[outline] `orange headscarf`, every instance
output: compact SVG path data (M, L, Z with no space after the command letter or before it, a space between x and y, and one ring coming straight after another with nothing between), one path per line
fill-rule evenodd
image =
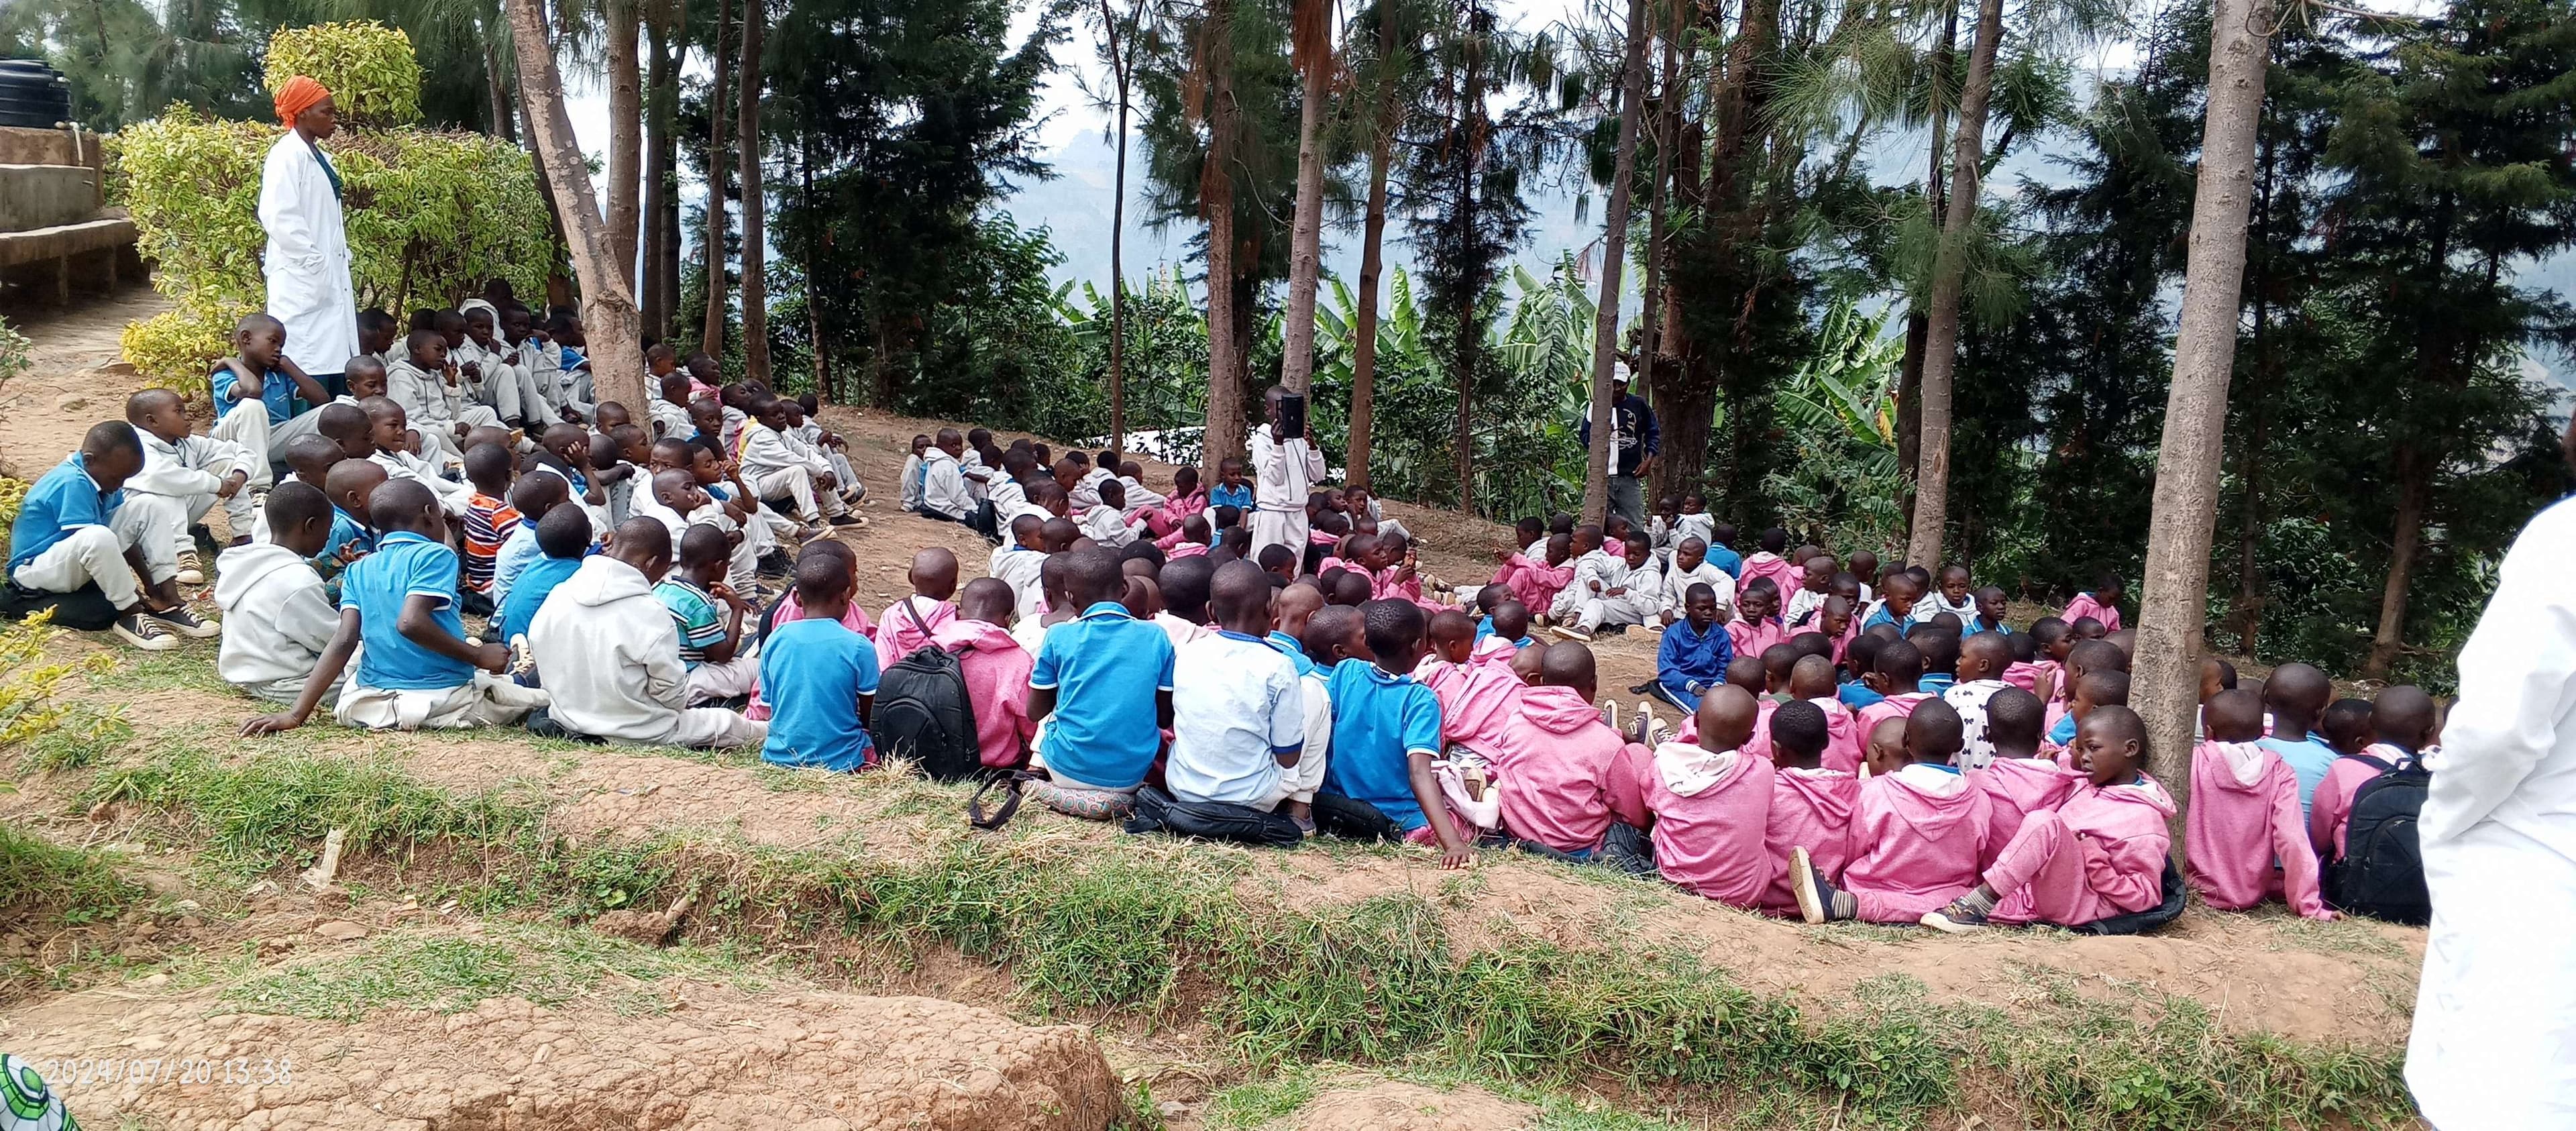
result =
M298 116L332 95L331 92L311 77L298 74L289 79L274 95L274 105L281 123L288 128L292 128Z

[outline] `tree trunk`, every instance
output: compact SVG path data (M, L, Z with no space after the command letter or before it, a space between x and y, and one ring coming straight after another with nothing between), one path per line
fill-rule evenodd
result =
M1671 19L1663 39L1662 75L1663 87L1657 110L1656 160L1649 215L1649 231L1642 284L1637 386L1650 392L1657 388L1652 376L1662 349L1662 315L1667 228L1668 185L1673 173L1674 149L1678 143L1682 101L1685 97L1681 67L1683 56L1678 43L1684 38L1683 2L1671 0Z
M724 175L727 154L724 92L728 71L725 49L726 26L731 20L731 0L720 0L711 53L711 89L708 102L709 132L705 154L707 185L705 216L705 306L700 349L721 361L723 353L727 291L724 246L726 229Z
M1594 344L1588 414L1591 430L1581 514L1588 517L1605 515L1609 507L1608 479L1612 434L1612 377L1617 341L1618 311L1625 260L1625 236L1630 217L1636 143L1644 103L1647 0L1630 0L1618 135L1605 224L1603 260L1594 331Z
M760 97L763 87L762 54L765 14L761 0L744 0L737 132L740 158L740 196L742 213L741 268L741 298L747 379L766 384L772 379L766 317L765 244L765 191L761 164Z
M641 223L643 96L638 50L640 0L607 0L605 5L606 57L608 84L609 147L607 169L606 220L612 256L622 279L628 283L630 294L636 293L636 262Z
M1353 324L1353 366L1345 476L1349 483L1367 487L1372 450L1374 383L1377 349L1380 281L1383 269L1383 242L1387 219L1389 166L1392 154L1392 131L1382 114L1380 128L1373 139L1369 156L1370 184L1364 221L1362 259L1358 279L1358 305Z
M2399 443L2394 452L2398 497L2392 532L2392 545L2378 626L2361 674L2363 679L2386 680L2402 647L2409 585L2420 547L2429 491L2430 463L2412 444Z
M814 204L812 134L801 135L800 159L798 164L802 211L807 220L809 229L803 242L806 255L800 266L804 281L805 307L808 315L816 397L827 402L835 399L831 364L818 288L815 255L822 242L819 234L823 221Z
M516 142L515 120L508 92L505 63L500 55L497 44L498 36L486 34L484 38L484 60L487 78L487 92L491 120L488 132L491 136Z
M1957 129L1952 147L1953 175L1935 260L1926 334L1920 410L1921 440L1907 562L1937 570L1940 566L1946 514L1950 460L1953 386L1969 239L1977 211L1984 146L1982 137L2002 29L2002 0L1981 0L1969 73L1961 94Z
M1296 0L1293 7L1293 59L1303 76L1297 174L1290 256L1289 290L1283 330L1282 385L1292 393L1309 393L1314 362L1315 310L1318 285L1324 162L1321 136L1325 109L1335 65L1331 36L1332 0Z
M1113 186L1113 218L1110 253L1112 303L1109 348L1109 400L1110 416L1109 447L1120 452L1125 451L1126 419L1124 397L1124 365L1125 291L1123 273L1123 224L1126 174L1129 145L1128 132L1132 83L1129 60L1120 37L1123 30L1109 0L1100 0L1103 40L1118 93L1116 117L1117 148ZM1168 451L1169 436L1162 438Z
M1464 264L1453 369L1458 398L1454 440L1454 457L1458 511L1462 514L1475 514L1473 417L1476 369L1481 346L1476 301L1484 286L1477 263ZM1484 36L1490 29L1490 19L1470 8L1459 113L1461 121L1457 143L1463 145L1468 157L1459 161L1457 191L1462 225L1471 232L1476 222L1476 175L1485 146L1484 95L1481 70Z
M1921 388L1925 353L1928 342L1929 317L1925 307L1909 305L1897 393L1897 455L1903 483L1899 505L1908 522L1908 542L1917 498L1916 479L1921 449ZM1949 108L1947 83L1953 66L1958 5L1953 1L1944 4L1944 20L1941 36L1930 66L1934 75L1926 188L1927 216L1938 219L1947 214L1942 170Z
M584 324L592 342L590 352L599 399L645 405L639 314L626 281L615 268L611 240L565 108L562 84L546 29L542 0L508 0L507 13L512 27L521 100L530 122L531 143L548 156L543 166L560 202L573 264L582 288Z
M1202 446L1204 482L1215 483L1218 462L1243 453L1245 418L1236 352L1236 323L1244 314L1235 308L1235 210L1232 165L1235 155L1239 109L1234 103L1230 52L1221 44L1230 14L1222 0L1211 6L1200 34L1217 36L1221 42L1207 50L1209 143L1201 170L1200 199L1207 230L1206 298L1208 311L1209 383Z
M2132 699L2148 730L2152 770L2178 803L2170 822L2176 861L2183 853L2193 728L2226 407L2237 333L2258 118L2263 103L2269 29L2275 24L2271 0L2215 0L2201 164L2198 173L2185 286L2151 513Z
M644 229L638 291L645 335L657 339L668 338L669 308L664 293L673 281L665 274L667 229L663 221L666 203L672 193L672 121L669 100L676 70L670 55L670 31L675 22L668 0L653 0L646 16L647 45L641 219Z

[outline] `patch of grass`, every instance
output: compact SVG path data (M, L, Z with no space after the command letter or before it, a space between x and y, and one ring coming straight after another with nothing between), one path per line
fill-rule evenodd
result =
M220 642L181 639L181 647L159 652L118 653L113 666L89 675L88 686L95 691L138 693L186 689L240 699L246 708L256 706L252 700L236 691L216 674L216 660Z
M33 837L10 825L0 824L0 918L21 924L47 922L74 925L113 920L144 893L141 887L123 878L103 853L60 847Z
M486 879L462 896L481 912L540 908L572 920L617 906L660 907L695 886L699 935L791 945L833 932L906 950L939 943L1012 970L1025 1003L1039 1011L1119 1012L1149 1023L1202 1021L1227 1038L1247 1063L1269 1069L1317 1059L1464 1073L1495 1084L1563 1087L1577 1080L1761 1106L1794 1126L1823 1111L1842 1126L1920 1126L1972 1107L2038 1126L2108 1130L2401 1125L2410 1112L2392 1049L2327 1048L2226 1031L2196 1002L2135 988L2128 1000L2105 1005L2059 979L2014 1013L1931 1003L1921 984L1891 977L1862 984L1851 1004L1820 1012L1796 995L1756 993L1695 953L1614 945L1579 950L1509 931L1472 951L1454 945L1435 902L1456 890L1295 907L1237 893L1274 856L1155 839L1094 837L1031 823L998 838L938 831L906 857L863 851L855 840L792 851L760 848L714 833L574 843L539 832L540 802L503 791L461 795L422 784L381 763L273 753L233 767L184 749L100 778L92 792L185 810L221 854L262 867L335 824L352 828L353 850L484 842ZM352 968L270 986L281 1007L348 1011L380 999L439 1006L502 986L542 998L590 977L566 960L458 946L445 952L379 956L368 969L430 971L407 979ZM926 796L947 791L924 783L857 781L849 789ZM1565 1128L1623 1127L1589 1107L1562 1115ZM1250 1093L1234 1104L1249 1110L1269 1103Z
M34 773L85 768L97 763L131 739L135 733L118 708L101 711L85 706L70 707L54 728L27 740L21 768Z
M242 763L226 763L193 746L160 748L148 761L99 773L77 802L84 807L104 801L130 801L186 815L204 837L210 862L239 875L255 874L317 847L322 834L337 827L348 830L346 849L352 852L379 851L426 841L477 842L505 850L534 834L543 813L543 797L513 787L463 795L421 783L383 759L323 757L300 751L266 751Z
M2318 921L2283 913L2271 925L2278 939L2270 949L2279 950L2293 948L2328 954L2350 954L2399 959L2407 958L2406 948L2384 933L2375 921L2363 918L2343 918L2331 921Z
M668 999L647 989L599 989L602 983L625 980L650 983L674 977L756 985L737 953L687 946L663 950L623 942L581 930L514 926L478 938L405 933L374 938L356 952L299 964L223 990L222 1001L253 1011L351 1023L378 1009L403 1008L455 1014L491 997L516 996L550 1006L599 995L624 1016L668 1008Z
M1235 1086L1217 1094L1203 1108L1201 1114L1210 1131L1253 1131L1290 1116L1315 1096L1322 1073L1311 1066L1297 1065Z

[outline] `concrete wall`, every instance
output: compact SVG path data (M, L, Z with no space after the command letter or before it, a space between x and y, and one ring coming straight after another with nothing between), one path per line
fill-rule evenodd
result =
M55 164L0 164L0 232L19 232L71 224L92 218L98 209L97 173L90 168Z

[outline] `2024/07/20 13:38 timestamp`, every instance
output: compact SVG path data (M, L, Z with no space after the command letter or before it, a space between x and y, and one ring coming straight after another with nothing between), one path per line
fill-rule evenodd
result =
M130 1084L231 1087L291 1084L294 1068L292 1055L272 1057L73 1057L22 1060L54 1086L81 1087L95 1085Z

